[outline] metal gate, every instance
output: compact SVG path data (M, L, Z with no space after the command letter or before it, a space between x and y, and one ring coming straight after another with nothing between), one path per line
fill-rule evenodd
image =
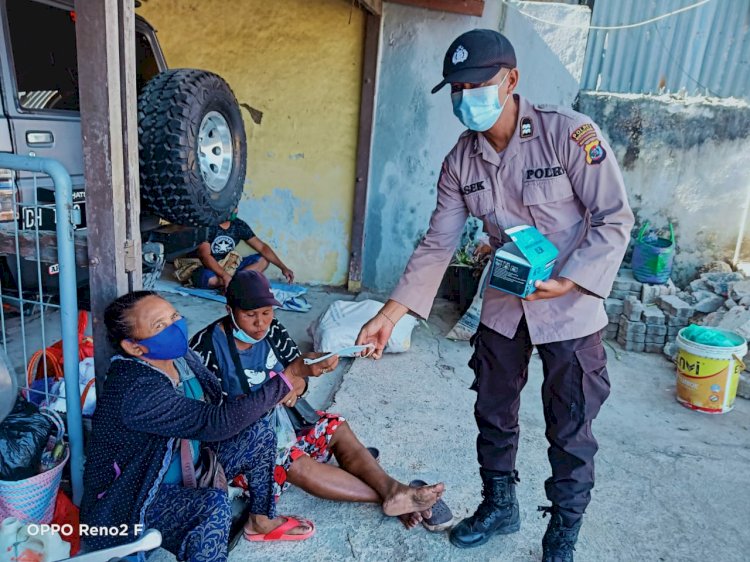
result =
M0 153L0 305L1 343L10 363L11 372L17 375L20 387L27 399L65 412L70 454L71 483L74 502L79 505L83 490L83 441L81 396L79 382L78 304L76 269L75 228L80 222L80 214L74 204L71 178L63 166L56 160ZM37 366L28 367L33 355L62 339L62 365L55 364L53 359L42 353ZM49 184L50 178L54 187L54 201L39 201L40 185ZM52 214L56 223L55 232L41 230L42 216ZM64 400L58 398L64 386Z

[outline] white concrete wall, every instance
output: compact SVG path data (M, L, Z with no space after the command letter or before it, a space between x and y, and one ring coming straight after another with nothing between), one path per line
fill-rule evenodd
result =
M579 109L599 123L605 136L609 139L622 170L631 205L639 223L646 221L661 227L674 223L677 243L674 276L679 285L689 281L699 267L715 260L728 260L732 258L741 226L746 221L743 206L750 188L750 167L747 162L750 151L750 104L733 98L709 99L698 97L684 98L668 95L609 94L581 92ZM741 258L750 260L750 224L746 226Z
M370 175L363 270L363 283L369 288L388 290L396 283L419 237L426 229L436 201L435 185L443 158L464 128L453 115L448 87L433 96L429 90L442 79L442 61L448 46L461 33L476 28L500 29L509 36L515 47L521 76L518 92L536 102L571 105L577 91L586 46L585 33L530 22L517 12L517 8L547 20L571 23L588 21L588 8L565 4L524 2L506 9L500 0L487 0L482 18L450 14L384 2L380 69Z
M582 74L588 35L588 25L592 11L586 6L566 5L555 2L512 2L505 12L503 32L513 44L516 51L517 62L521 78L518 90L520 94L540 103L571 106L578 92ZM528 18L523 13L535 16L538 20ZM556 23L548 24L539 20Z

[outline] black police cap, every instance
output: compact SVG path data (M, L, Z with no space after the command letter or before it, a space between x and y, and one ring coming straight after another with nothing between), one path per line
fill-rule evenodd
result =
M448 83L467 83L476 84L484 82L496 75L503 68L516 68L516 56L513 46L505 36L496 31L488 29L475 29L461 35L453 41L446 53L443 66L443 80L432 91L433 95Z

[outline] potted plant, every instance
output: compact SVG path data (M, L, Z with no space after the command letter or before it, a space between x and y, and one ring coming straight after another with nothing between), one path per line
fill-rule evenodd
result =
M491 250L487 245L481 242L470 242L460 247L455 253L448 268L438 291L438 296L458 303L459 307L462 312L468 309L477 291L481 275Z

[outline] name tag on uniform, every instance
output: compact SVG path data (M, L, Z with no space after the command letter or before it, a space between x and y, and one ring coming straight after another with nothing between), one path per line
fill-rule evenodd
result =
M495 289L524 298L533 293L536 289L535 285L537 281L545 281L550 278L559 253L556 247L534 227L527 225L522 225L505 231L512 241L497 250L494 256L492 270L490 275L489 286Z

